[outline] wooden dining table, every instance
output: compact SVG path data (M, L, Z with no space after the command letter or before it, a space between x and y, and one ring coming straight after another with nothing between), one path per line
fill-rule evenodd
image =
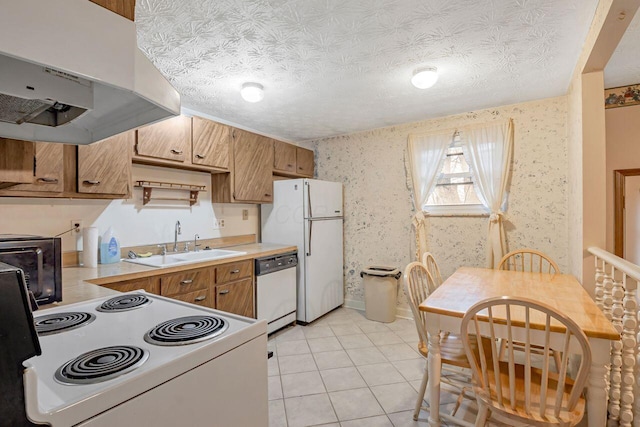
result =
M440 330L458 334L463 316L470 307L479 302L488 298L506 296L531 299L551 306L573 319L583 331L589 340L592 352L592 361L588 383L587 398L587 409L588 425L592 427L605 427L607 418L606 367L610 360L610 341L620 339L620 335L574 276L565 274L551 274L509 271L466 267L462 267L441 284L427 299L420 304L419 309L426 312L426 324L428 332L428 363L429 384L427 392L430 406L429 419L429 426L440 426L440 416L439 412L441 371ZM521 321L524 325L524 319L517 319L513 314L511 320L513 325ZM544 325L537 325L532 320L531 329L544 328ZM564 333L556 329L555 334ZM532 344L544 344L536 342L532 339ZM499 322L499 317L494 315Z

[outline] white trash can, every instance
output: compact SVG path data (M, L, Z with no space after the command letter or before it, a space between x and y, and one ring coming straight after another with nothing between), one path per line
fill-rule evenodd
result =
M389 323L395 321L396 315L396 307L398 288L398 280L401 276L400 270L394 267L380 266L370 266L362 270L360 274L363 279L363 284L365 296L365 315L367 319L382 322Z

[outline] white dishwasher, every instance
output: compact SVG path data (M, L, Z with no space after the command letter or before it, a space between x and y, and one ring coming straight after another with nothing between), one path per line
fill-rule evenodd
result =
M298 262L297 253L283 254L255 259L257 314L257 319L264 319L268 321L267 332L271 333L291 323L295 322L296 318L297 296L297 267Z

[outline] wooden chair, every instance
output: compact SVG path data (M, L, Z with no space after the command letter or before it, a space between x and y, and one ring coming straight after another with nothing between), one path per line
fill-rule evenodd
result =
M508 253L500 261L498 268L502 270L519 271L536 272L553 274L561 272L556 263L548 256L542 252L534 249L519 249ZM559 372L560 354L555 351L551 351L551 356L554 360L556 367L556 372ZM500 358L502 359L506 350L506 344L504 340L500 340ZM512 342L513 345L516 350L522 350L523 344L518 342ZM533 346L532 350L540 354L540 350L537 346Z
M404 275L404 285L419 336L418 350L425 359L428 355L426 321L425 314L419 310L419 306L436 288L433 278L422 262L413 262L407 265ZM453 334L441 335L441 358L442 364L463 368L470 368L460 337ZM462 381L452 381L443 376L442 382L451 385L461 392L450 416L454 416L465 394L471 389L464 386L469 384ZM428 380L428 373L425 369L414 413L414 420L418 420L418 416L423 402ZM452 372L459 376L461 371Z
M498 266L499 270L523 271L530 272L536 272L553 274L561 272L558 265L549 257L544 253L534 249L520 249L507 253L501 260Z
M422 257L422 263L424 264L434 280L436 287L440 286L443 281L438 265L433 256L430 252L425 252Z
M484 426L490 410L512 420L537 426L575 426L584 416L585 401L582 395L591 365L591 349L585 333L571 319L549 306L527 299L518 299L507 297L498 297L481 301L470 308L464 316L461 325L461 336L474 376L474 389L479 407L476 426ZM516 364L513 351L508 352L507 361L500 361L496 341L496 330L500 327L510 342L516 332L511 320L515 313L526 321L519 325L520 338L524 335L525 343L524 364ZM563 355L558 374L550 372L548 360L551 351L550 330L563 325L567 332L559 339L554 341L554 345ZM542 368L532 367L530 342L533 334L546 337ZM574 381L567 376L570 343L580 348L582 358ZM480 352L476 352L474 345L481 335L490 337L490 352L482 348L488 341L480 340ZM545 324L544 330L533 330L531 324L534 320L536 324ZM501 319L507 319L499 322L493 318L499 314Z

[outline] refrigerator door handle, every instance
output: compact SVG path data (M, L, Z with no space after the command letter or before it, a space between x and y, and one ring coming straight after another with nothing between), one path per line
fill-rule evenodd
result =
M310 220L309 223L309 232L308 245L308 249L306 252L306 256L311 256L311 247L312 231L313 221Z
M307 195L308 213L308 218L313 218L311 200L310 189L311 187L308 182L305 182L307 189Z

